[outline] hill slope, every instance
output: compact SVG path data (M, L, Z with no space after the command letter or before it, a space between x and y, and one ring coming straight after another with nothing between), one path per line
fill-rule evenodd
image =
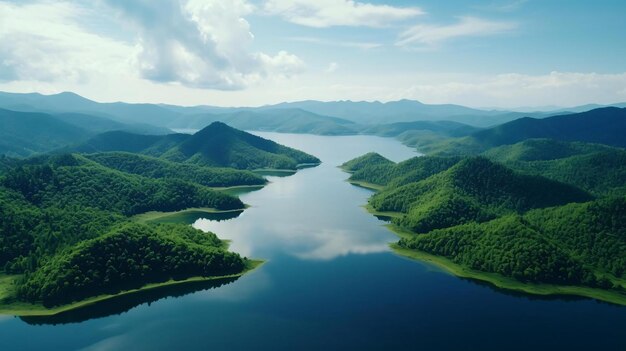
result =
M522 281L572 285L581 285L625 292L626 274L626 198L611 198L580 204L572 204L562 207L534 210L522 216L510 215L480 224L472 223L435 231L400 240L399 246L422 251L449 258L456 263L479 271L496 273Z
M530 209L547 207L576 202L590 201L592 197L583 191L571 186L540 177L518 174L503 166L482 158L468 158L459 162L445 171L421 180L396 187L390 187L374 195L370 200L370 204L375 210L383 212L400 212L404 215L394 220L396 224L420 233L473 221L482 222L510 213L522 213Z
M139 153L162 158L170 161L215 167L228 167L242 169L276 168L285 169L296 169L299 164L316 164L320 162L317 158L300 151L280 145L274 142L228 126L220 122L215 122L193 135L175 134L163 136L149 136L118 132L106 133L95 137L71 150L79 152L96 152L121 151Z
M531 138L547 138L564 141L578 141L604 144L626 148L626 109L611 107L607 107L576 114L555 116L543 119L523 118L489 129L474 133L470 136L484 146L492 146L512 144Z
M513 169L527 173L541 176L576 186L597 195L611 195L626 194L626 150L603 145L578 142L567 142L544 139L531 139L512 145L506 145L488 150L483 155L493 160L501 162Z
M4 154L23 157L36 153L44 152L73 143L79 142L86 139L89 135L88 131L42 113L18 112L0 109L0 154Z

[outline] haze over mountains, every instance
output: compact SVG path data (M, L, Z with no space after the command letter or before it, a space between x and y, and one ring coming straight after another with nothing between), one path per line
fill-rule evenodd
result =
M477 154L492 146L512 144L527 138L552 138L560 140L579 140L625 146L623 135L625 110L615 107L586 110L600 105L589 105L572 108L573 111L585 110L576 117L565 110L527 113L495 110L480 110L457 105L430 105L408 100L383 103L342 101L331 102L305 101L255 107L232 108L207 106L188 107L159 104L99 103L69 92L54 95L5 93L0 92L0 154L23 157L83 143L81 151L118 151L141 152L155 157L174 147L186 137L173 135L156 139L154 135L172 134L174 130L200 130L215 122L223 122L236 129L326 135L345 135L366 134L397 138L409 145L421 148L426 152L446 152L458 145L466 151L474 147ZM108 150L124 141L124 148ZM439 139L445 139L445 145L438 145Z
M161 127L176 128L201 128L216 120L227 121L232 120L242 125L244 119L253 120L257 124L250 127L272 129L271 125L263 125L259 120L276 124L275 120L268 121L268 114L275 118L296 117L309 119L314 122L333 122L339 125L346 125L352 122L366 125L416 121L454 121L479 127L486 127L510 121L522 117L545 117L551 115L585 111L604 106L598 105L588 105L552 111L522 112L495 110L482 110L452 104L432 105L410 100L404 100L388 102L343 101L325 102L312 100L296 102L289 102L258 107L230 107L198 106L188 107L160 104L125 103L121 102L109 103L99 103L69 92L52 95L44 95L37 93L27 94L0 92L0 108L17 111L40 112L55 114L73 112L102 117L125 123L145 123ZM626 107L626 104L615 104L619 107Z

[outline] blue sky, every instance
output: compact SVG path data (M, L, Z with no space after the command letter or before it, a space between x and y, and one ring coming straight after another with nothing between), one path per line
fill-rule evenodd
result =
M25 1L0 1L0 91L52 93L69 90L99 101L160 102L180 104L255 105L308 99L331 100L381 100L414 99L429 103L455 103L478 107L569 106L588 103L610 103L626 101L626 21L622 20L626 9L625 1L507 0L449 1L251 0L99 0L94 2L33 0Z

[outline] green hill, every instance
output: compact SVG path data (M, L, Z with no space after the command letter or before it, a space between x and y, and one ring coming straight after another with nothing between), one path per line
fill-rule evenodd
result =
M89 207L130 215L150 211L174 211L192 207L207 207L225 210L243 208L243 203L238 199L196 184L174 179L152 179L122 172L105 167L78 155L61 155L47 158L41 158L41 162L32 163L17 167L7 172L1 182L4 187L19 192L30 202L38 206L48 207L59 204Z
M486 151L482 155L492 160L503 163L522 161L546 161L565 158L573 156L611 150L615 150L615 148L604 145L581 142L570 142L551 139L529 139L518 143L510 145L505 145L493 148Z
M215 122L191 136L161 156L170 160L209 166L223 166L241 169L259 169L263 168L284 169L295 169L301 164L316 164L320 162L317 158L300 151L280 145L274 142L228 126L220 122Z
M428 137L423 140L406 140L411 145L417 147L421 152L431 155L477 155L499 146L515 144L530 139L549 139L565 142L578 142L602 144L617 147L626 147L626 117L626 108L608 107L580 113L560 115L541 119L525 117L487 129L476 132L461 138ZM540 157L555 157L571 152L575 152L576 146L569 150L561 145L554 144L555 148L552 156L543 148ZM522 153L532 158L532 149L538 145L523 145L509 151ZM493 155L497 158L504 157Z
M496 146L516 143L531 138L547 138L565 141L578 141L604 144L622 147L626 147L626 109L613 107L608 107L575 114L555 116L543 119L523 118L472 134L473 138L483 145L490 146Z
M4 154L12 156L24 157L37 153L45 152L87 139L89 133L85 130L42 113L18 112L0 109L0 154Z
M589 286L626 292L626 198L615 198L594 201L582 204L571 204L560 207L534 210L522 216L509 215L484 223L471 223L444 229L435 230L428 233L400 240L399 246L446 257L456 263L479 271L496 273L525 282L533 282Z
M386 158L379 154L374 152L371 152L356 158L352 160L346 162L339 167L349 172L355 172L368 167L377 166L391 166L395 163Z
M543 176L550 179L573 185L597 195L609 195L626 194L626 150L604 145L579 142L567 142L548 139L530 139L516 144L502 146L488 150L483 155L495 161L503 163L508 167L525 173Z
M361 132L365 134L372 134L387 137L396 137L408 132L417 131L428 131L439 135L443 135L451 137L458 137L468 135L480 129L463 123L448 121L415 121L413 122L402 122L387 124L382 124L363 128Z
M352 171L349 181L365 182L383 186L391 186L395 187L422 180L448 169L460 161L460 157L433 157L427 156L419 157L415 157L396 164L390 161L381 164L358 162L366 156L362 156L344 164L348 166L347 170Z
M174 134L163 136L154 136L140 135L122 132L112 132L99 135L71 149L72 151L89 153L119 151L138 153L156 157L175 162L214 167L228 167L240 169L253 169L270 168L295 170L300 164L319 164L319 159L300 151L280 145L274 142L228 126L220 122L215 122L193 135L181 134Z
M169 225L149 226L133 223L120 226L97 238L82 242L69 250L55 256L35 273L28 276L18 290L19 297L28 301L41 301L46 307L69 303L97 295L117 293L121 291L139 288L148 283L155 283L198 276L220 276L241 273L246 267L246 262L237 254L224 251L222 242L212 233L207 233L182 225Z
M135 172L152 176L146 177L109 168L76 153L34 157L24 160L12 160L0 176L0 269L6 274L16 274L15 278L3 281L0 303L11 305L17 301L48 306L63 304L94 296L138 288L146 284L197 276L203 277L241 273L249 264L238 255L226 252L223 243L212 234L203 233L183 224L164 226L135 224L128 216L148 211L174 211L194 207L203 207L227 210L244 208L244 204L237 198L213 190L193 182L164 177L189 170L187 178L215 175L213 181L239 181L259 178L247 172L206 169L194 166L186 167L142 156L138 159L128 155L89 155L102 160L115 163L121 168L139 165Z
M571 186L541 177L519 174L503 166L483 158L469 158L461 161L447 170L424 179L396 187L389 187L370 198L370 205L376 210L382 212L399 212L405 215L393 220L397 224L416 232L423 233L434 229L443 228L474 221L481 222L493 219L508 213L521 213L534 208L540 208L591 200L591 196L583 191Z
M204 167L191 164L176 163L153 157L138 154L122 152L109 152L107 153L101 153L84 155L87 158L109 168L128 173L156 179L167 178L177 179L191 182L210 187L225 187L247 185L264 185L267 181L262 177L252 172L248 171L225 168Z

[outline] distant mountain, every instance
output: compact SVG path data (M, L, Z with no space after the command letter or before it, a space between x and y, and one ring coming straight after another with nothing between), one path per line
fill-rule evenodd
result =
M62 113L60 114L54 114L53 117L57 119L95 133L100 133L108 131L124 131L141 134L162 135L173 133L170 129L163 127L158 127L147 124L128 124L112 120L107 118L77 113Z
M307 101L284 103L259 107L180 106L161 104L99 103L68 92L53 95L6 93L0 92L0 107L20 111L55 113L80 113L99 116L129 124L146 124L171 128L202 128L214 121L222 121L246 130L286 131L322 134L348 134L351 128L344 124L346 120L365 125L420 121L436 121L449 120L480 127L492 126L526 116L541 118L550 115L549 113L524 113L493 110L487 111L449 104L437 105L424 104L417 101L403 100L384 103L378 102L365 102L337 101L333 102ZM298 110L310 113L310 115L293 112ZM218 119L210 115L222 115ZM286 123L289 116L294 119ZM288 109L292 112L280 112ZM278 125L274 120L282 121Z
M468 135L481 129L466 124L450 121L416 121L414 122L401 122L389 124L384 124L365 127L361 129L361 133L368 134L372 134L387 137L396 137L408 131L429 131L437 134L454 137L458 137Z
M338 118L322 116L317 114L300 109L277 109L273 110L251 111L245 110L227 113L213 114L186 115L169 124L174 128L199 129L204 127L213 122L220 121L236 128L249 130L266 131L289 133L305 133L321 135L348 135L358 133L358 128L354 122Z
M65 122L46 114L27 112L18 112L0 109L0 154L23 157L28 156L32 154L44 152L87 139L89 135L87 131L74 125Z
M167 129L140 124L130 125L100 117L73 113L68 113L53 115L35 112L22 112L0 109L0 154L19 157L25 157L34 154L46 152L82 142L99 133L115 130L121 130L132 131L136 133L143 133L164 134L171 131Z
M67 92L51 95L44 95L36 93L25 94L0 92L0 107L20 111L33 111L51 113L79 113L98 116L114 120L128 124L149 124L163 127L177 118L180 114L154 104L131 104L119 102L113 103L99 103L85 98L73 93Z
M578 141L598 143L622 147L626 147L626 109L611 107L607 107L586 112L567 115L556 116L543 119L523 118L472 134L471 137L483 145L494 146L513 144L531 138L548 138L565 141Z
M99 135L82 144L65 151L88 152L122 151L140 153L173 161L206 166L230 167L241 169L259 169L263 168L296 169L300 164L319 163L319 159L300 151L280 145L272 141L238 130L220 122L215 122L193 135L181 134L174 134L163 136L150 136L121 132L112 132Z
M512 162L545 161L566 158L578 155L583 155L605 151L614 150L616 149L607 145L578 142L569 142L550 139L528 139L521 142L510 145L504 145L490 149L482 154L484 156L492 160L503 163Z
M601 105L588 105L550 111L523 112L492 109L488 110L472 108L451 104L426 104L412 100L403 100L387 102L345 101L326 102L310 100L255 107L180 106L163 104L129 103L118 102L110 103L99 103L69 92L51 95L44 95L36 93L26 94L0 92L0 108L26 112L42 112L52 114L78 113L101 117L132 125L139 124L178 129L200 129L215 121L221 121L241 129L251 130L320 134L331 135L343 135L359 132L358 125L365 126L421 121L451 121L482 128L494 126L524 117L543 118L556 115L587 111ZM626 108L626 104L615 104ZM348 120L356 125L347 124Z

